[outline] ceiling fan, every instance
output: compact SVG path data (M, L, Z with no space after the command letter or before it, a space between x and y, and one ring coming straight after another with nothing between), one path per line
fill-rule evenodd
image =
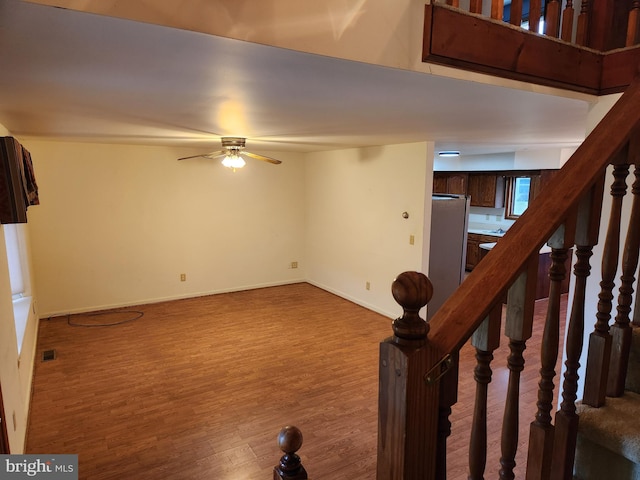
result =
M227 167L233 169L242 168L246 163L242 156L244 156L274 164L278 164L283 163L279 160L242 150L245 148L246 138L240 137L221 137L221 143L224 150L180 158L177 160L183 160L200 157L212 159L216 158L223 157L222 164Z

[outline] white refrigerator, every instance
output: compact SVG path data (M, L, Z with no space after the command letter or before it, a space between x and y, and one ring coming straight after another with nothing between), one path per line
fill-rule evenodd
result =
M433 194L432 198L429 255L429 261L427 275L433 285L433 296L427 306L427 321L431 318L439 308L457 288L464 279L465 273L467 236L470 202L470 198L464 195Z

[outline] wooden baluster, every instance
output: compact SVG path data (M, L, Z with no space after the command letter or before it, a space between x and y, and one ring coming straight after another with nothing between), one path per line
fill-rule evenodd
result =
M483 480L486 465L487 447L487 403L488 385L491 381L492 372L490 364L493 359L493 351L499 347L500 339L502 308L501 302L496 305L488 316L473 334L471 342L476 349L477 364L474 373L474 378L476 382L476 392L469 451L469 480Z
M629 13L627 30L626 41L626 46L632 46L640 43L640 0L633 0L631 9Z
M518 441L520 401L520 375L524 368L525 361L523 355L526 346L526 342L532 335L533 318L536 293L539 256L537 252L527 261L524 270L509 289L505 325L505 334L509 339L510 354L507 360L509 371L509 378L506 396L501 437L501 452L499 478L503 480L513 480Z
M582 0L580 12L578 18L576 34L576 44L582 46L586 46L588 42L589 18L589 0Z
M640 243L640 169L636 163L634 171L635 179L632 186L632 207L629 220L627 234L622 257L622 273L620 282L616 320L610 331L612 342L607 391L607 396L618 397L624 393L631 342L632 332L629 315L631 310L632 297L634 290L635 274L638 262ZM630 163L634 163L639 160L640 148L640 142L637 135L630 140L629 159Z
M492 0L491 5L491 18L498 20L503 20L504 10L504 0Z
M459 0L446 0L446 4L454 7L459 8Z
M274 469L274 480L308 480L307 473L301 462L299 456L295 453L301 448L303 439L301 431L296 426L285 426L279 433L277 438L278 446L285 454L281 457L280 462Z
M618 264L622 202L623 198L626 193L626 179L629 169L629 165L619 162L626 160L626 149L619 154L613 172L614 180L611 187L612 200L610 217L602 257L602 280L600 284L601 289L598 299L595 328L589 338L589 346L586 369L583 402L590 406L597 407L604 405L605 401L609 364L611 352L611 337L609 331L609 322L612 306L614 279Z
M551 411L553 407L555 367L558 358L559 344L561 286L566 276L565 262L568 257L568 248L573 244L575 232L575 216L572 215L564 225L560 227L548 242L552 249L550 257L552 262L549 272L550 286L547 313L543 333L543 338L541 350L541 364L537 406L538 410L534 422L531 422L526 480L546 480L550 476L554 439L554 427L551 422Z
M509 22L513 25L520 26L522 22L522 18L523 0L512 0L510 8L510 17ZM536 0L534 1L540 1Z
M541 0L530 0L529 7L529 30L535 33L538 33L540 25L540 19L542 15L542 9Z
M546 10L545 21L545 34L548 36L557 38L559 35L559 31L560 14L561 6L559 0L550 0L547 4Z
M562 28L561 35L561 39L567 42L571 42L572 38L573 31L574 9L572 0L567 0L565 9L562 16Z
M577 398L579 361L581 356L584 338L584 326L586 286L588 277L591 269L589 261L593 251L593 246L597 243L600 223L604 182L604 176L590 191L581 202L578 211L576 234L576 256L577 260L574 268L575 280L574 294L567 333L565 370L562 395L563 399L560 408L555 417L554 449L551 472L551 480L571 480L572 478L579 418L576 412L575 402Z
M470 5L469 10L471 13L482 14L482 0L470 0Z
M449 418L452 411L452 407L457 401L459 369L459 356L457 352L451 359L451 365L445 376L443 376L440 382L440 396L438 414L438 432L437 447L436 470L436 480L446 480L447 476L447 440L451 433L451 422Z
M429 326L419 315L420 309L426 305L432 296L433 288L427 277L417 272L404 272L398 276L392 285L393 298L403 307L403 316L393 321L393 336L380 343L378 423L377 480L431 480L435 478L436 464L439 394L439 377L448 357L437 351L428 343L427 337Z

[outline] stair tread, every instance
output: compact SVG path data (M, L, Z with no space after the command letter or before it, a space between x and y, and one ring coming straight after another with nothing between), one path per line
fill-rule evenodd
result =
M622 397L606 399L606 406L596 408L580 403L576 404L579 416L579 434L598 444L615 452L636 463L640 463L640 394L627 390Z

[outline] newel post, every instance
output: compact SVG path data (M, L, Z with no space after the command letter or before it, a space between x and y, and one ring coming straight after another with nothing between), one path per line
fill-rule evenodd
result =
M288 425L282 428L278 435L277 439L278 445L284 454L281 458L279 464L274 468L273 475L274 480L308 480L307 473L301 462L300 458L296 453L302 446L303 437L301 432L297 427Z
M429 326L419 315L420 309L426 305L434 292L431 283L425 275L417 272L404 272L398 276L392 285L393 298L403 307L403 315L393 322L393 336L380 343L379 374L379 390L377 480L431 480L435 479L438 421L439 388L436 374L432 370L442 358L435 349L430 347L427 338Z

